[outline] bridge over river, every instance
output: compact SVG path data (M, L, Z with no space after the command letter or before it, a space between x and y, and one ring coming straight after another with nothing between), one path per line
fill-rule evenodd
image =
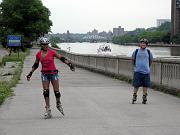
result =
M64 107L65 115L64 117L56 110L54 96L51 90L51 106L53 117L54 118L45 120L43 118L43 114L45 109L44 106L40 76L40 72L37 71L33 74L31 82L27 82L25 76L30 70L35 57L35 53L39 50L33 49L25 61L23 71L20 82L14 89L14 96L8 99L0 108L0 135L180 135L180 99L176 97L155 91L152 89L149 90L148 103L145 105L141 103L142 90L139 93L137 104L131 104L132 92L132 86L124 82L96 73L91 72L80 68L76 68L76 72L71 72L67 66L56 61L59 71L60 69L60 80L62 96L62 102Z

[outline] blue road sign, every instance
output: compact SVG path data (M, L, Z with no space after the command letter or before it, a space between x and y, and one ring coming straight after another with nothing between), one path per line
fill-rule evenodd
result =
M21 36L9 35L7 37L8 42L8 46L21 46Z

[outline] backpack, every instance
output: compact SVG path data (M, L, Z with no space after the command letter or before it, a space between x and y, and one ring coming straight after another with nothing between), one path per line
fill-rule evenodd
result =
M137 53L139 49L136 49L135 51L134 62L134 66L136 63L136 59ZM149 57L149 66L151 66L150 54L150 50L148 48L147 50Z

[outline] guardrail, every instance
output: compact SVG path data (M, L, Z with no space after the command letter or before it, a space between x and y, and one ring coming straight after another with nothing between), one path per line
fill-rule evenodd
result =
M83 55L71 53L69 53L65 51L56 49L58 52L69 59L75 64L79 66L87 68L93 70L99 71L110 74L121 75L128 77L132 79L133 75L133 69L132 62L130 57L126 57L122 56L123 57L117 56L107 56L87 55ZM178 89L180 89L180 60L178 59L165 59L161 58L163 59L154 59L153 63L151 67L151 78L152 82L158 85L164 85L162 86Z

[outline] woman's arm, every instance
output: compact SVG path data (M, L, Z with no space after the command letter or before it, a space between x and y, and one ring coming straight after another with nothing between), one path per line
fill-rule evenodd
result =
M39 59L36 58L36 59L32 67L32 69L27 76L26 76L28 81L30 81L30 79L33 73L39 66Z
M75 71L75 68L71 62L61 55L60 55L56 53L55 52L55 57L62 61L64 63L68 65L72 71Z

